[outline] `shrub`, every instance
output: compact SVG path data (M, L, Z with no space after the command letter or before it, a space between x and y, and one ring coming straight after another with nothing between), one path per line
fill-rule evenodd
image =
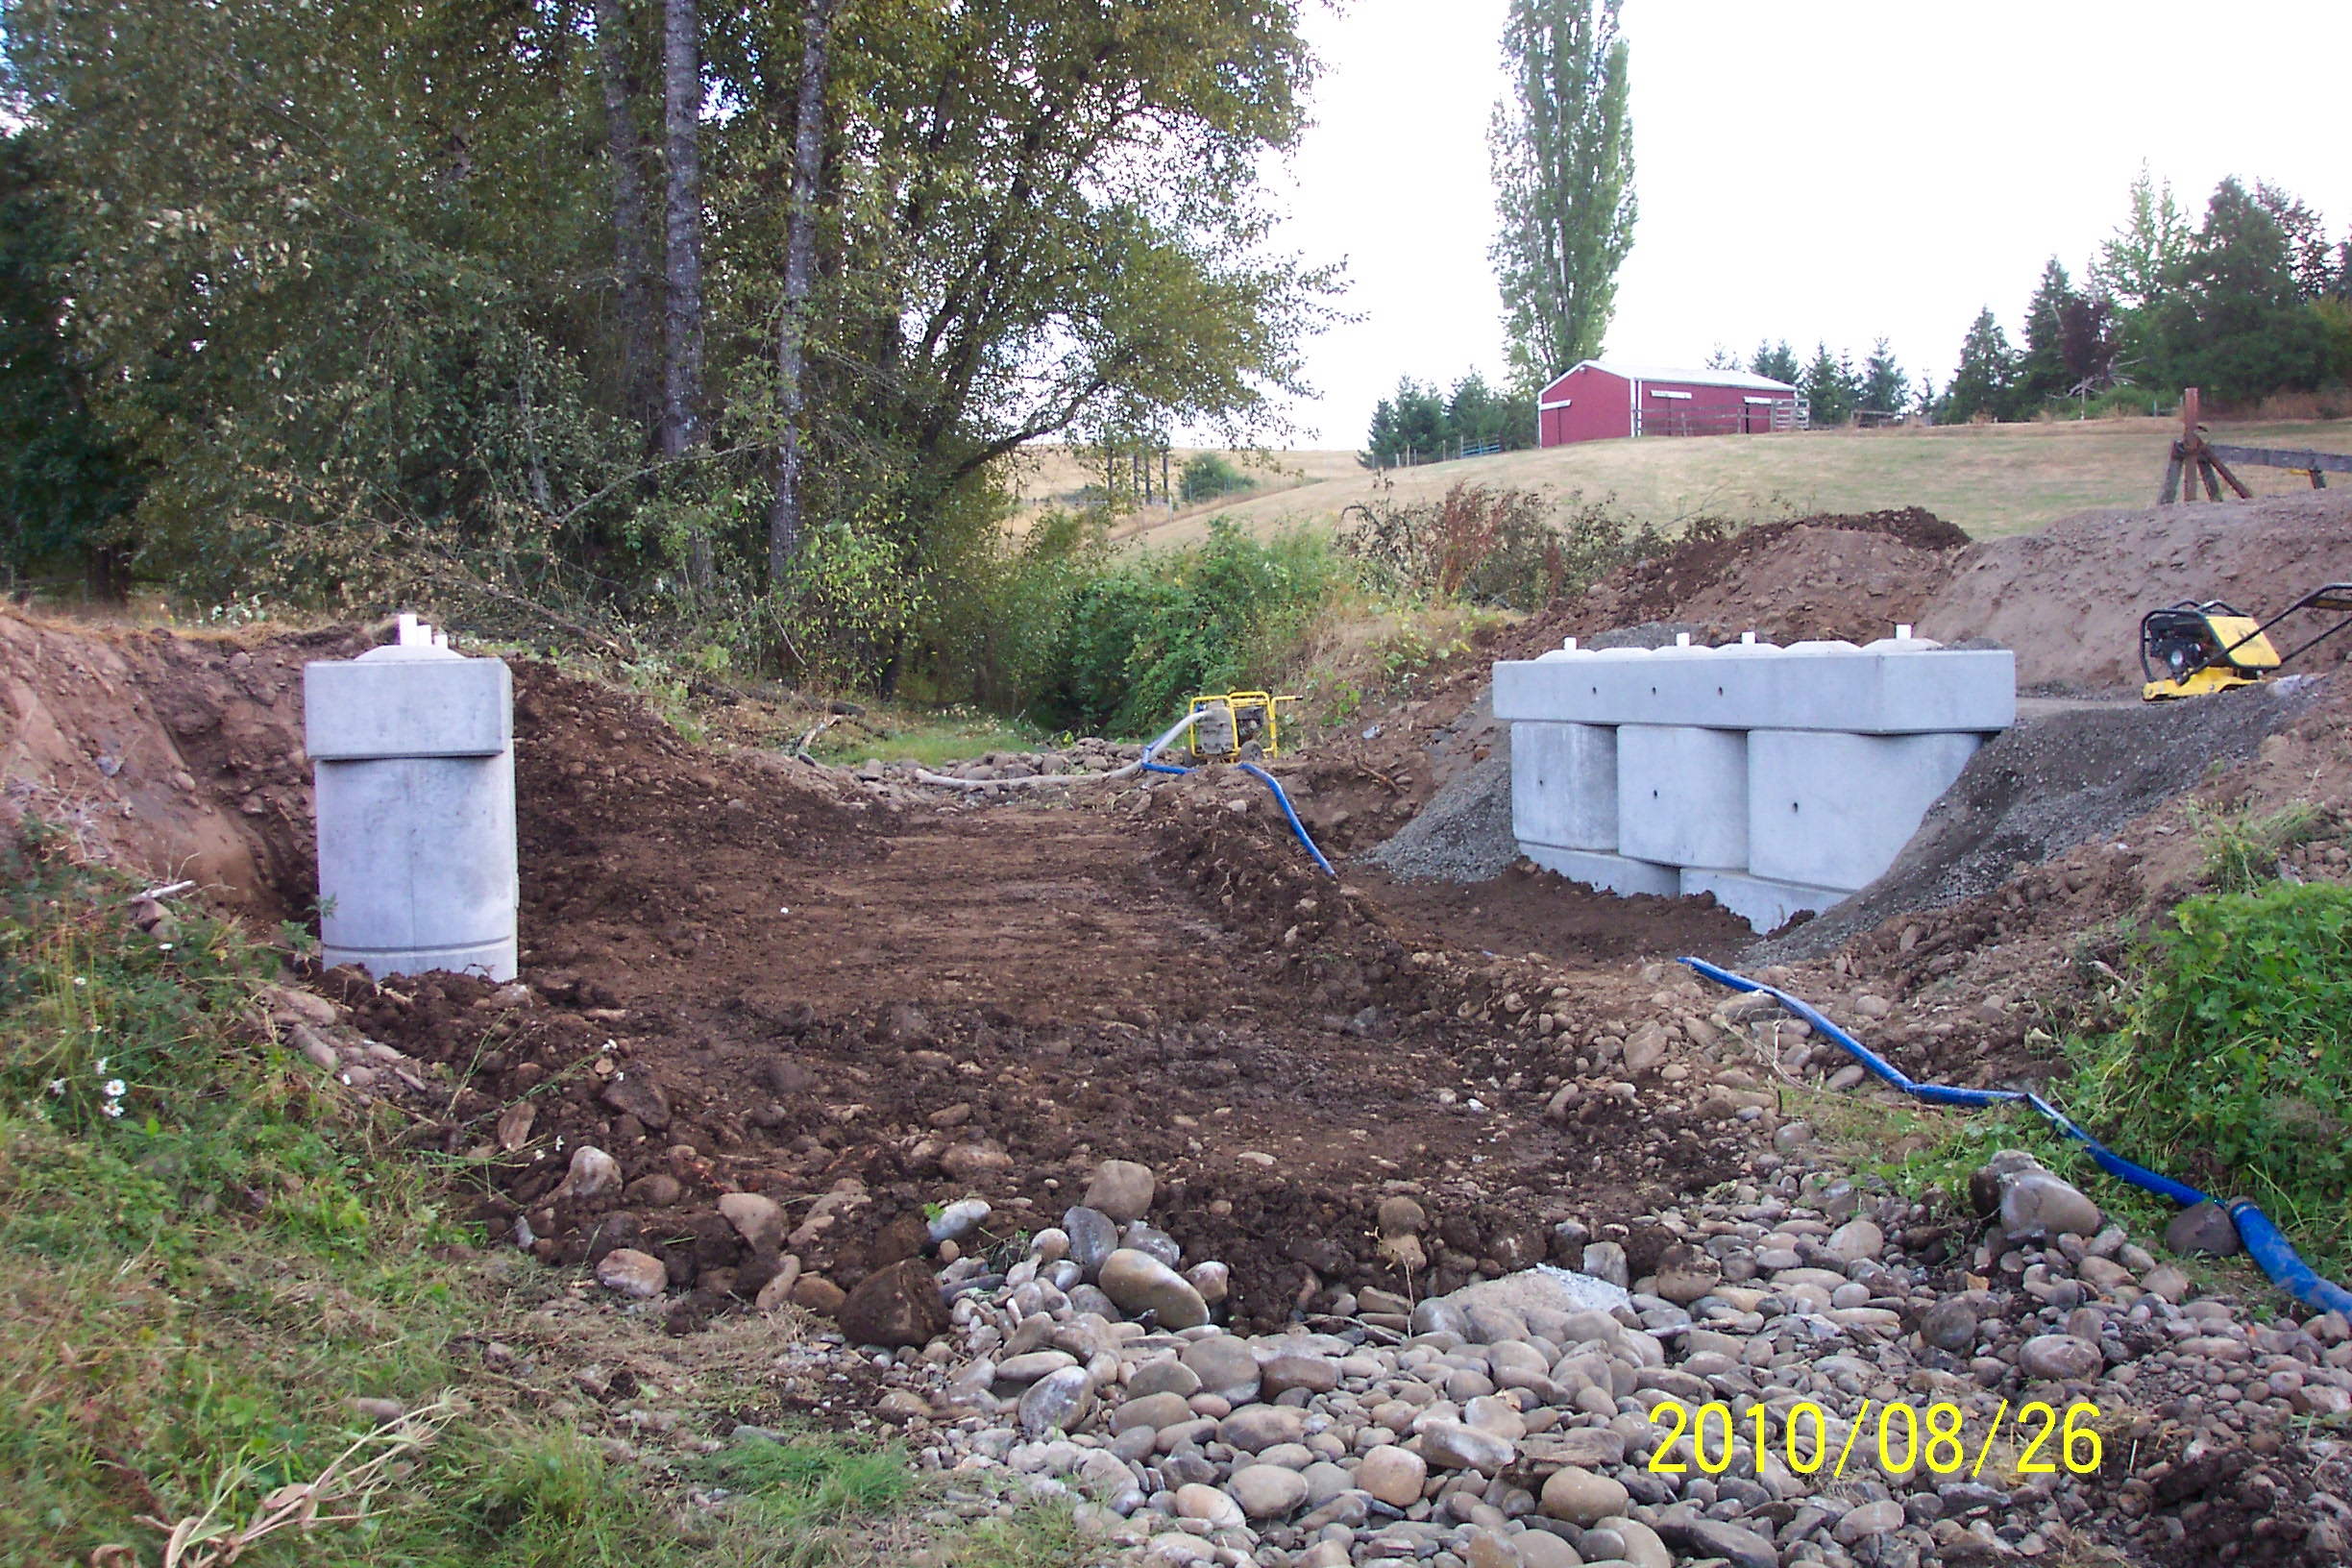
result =
M1220 453L1204 452L1188 460L1181 471L1179 492L1183 502L1190 504L1246 491L1254 487L1255 481Z
M1647 523L1636 529L1615 511L1613 496L1589 502L1574 492L1560 510L1536 492L1508 488L1497 490L1458 480L1440 500L1400 503L1384 497L1349 508L1356 521L1339 534L1340 547L1359 561L1370 587L1413 600L1531 609L1581 590L1605 573L1662 551L1669 542Z
M1202 546L1182 552L1146 552L1097 572L1075 586L1041 697L1050 723L1129 736L1156 733L1179 715L1189 697L1260 678L1282 644L1323 605L1342 576L1328 544L1302 532L1260 544L1224 519L1216 519Z
M2216 893L2189 899L2176 908L2174 928L2154 937L2143 959L2144 985L2121 1030L2085 1043L2075 1104L2131 1158L2194 1182L2220 1197L2244 1192L2279 1209L2281 1221L2338 1246L2352 1211L2346 1189L2352 1171L2352 890L2329 883L2279 884L2252 893Z

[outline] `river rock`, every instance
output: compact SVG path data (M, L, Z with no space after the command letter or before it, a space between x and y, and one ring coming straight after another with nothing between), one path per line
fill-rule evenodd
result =
M1156 1188L1155 1175L1148 1165L1125 1160L1105 1160L1095 1167L1083 1199L1083 1206L1103 1213L1115 1223L1122 1224L1140 1219L1149 1210Z
M984 1199L970 1197L948 1204L926 1224L927 1236L934 1245L948 1241L961 1242L991 1216L992 1207ZM1032 1247L1042 1257L1044 1237L1050 1232L1041 1234ZM1051 1262L1054 1258L1043 1258L1043 1262Z
M1216 1439L1235 1449L1254 1455L1280 1444L1299 1442L1306 1434L1307 1414L1296 1407L1252 1404L1234 1410L1216 1426Z
M1119 1248L1104 1260L1097 1280L1100 1288L1124 1311L1132 1316L1151 1311L1162 1328L1180 1331L1204 1325L1209 1321L1208 1308L1197 1290L1171 1267L1145 1253L1130 1248Z
M1127 1393L1130 1400L1164 1393L1172 1393L1185 1400L1201 1390L1202 1383L1199 1375L1175 1356L1168 1355L1140 1365L1127 1382Z
M1424 1424L1420 1435L1425 1460L1433 1467L1443 1469L1474 1470L1490 1477L1508 1466L1516 1456L1513 1442L1458 1421L1436 1420Z
M1605 1517L1622 1514L1630 1497L1627 1487L1618 1481L1571 1464L1555 1472L1544 1483L1539 1502L1540 1511L1546 1516L1584 1526L1596 1524Z
M1684 1242L1678 1242L1665 1249L1655 1271L1653 1287L1655 1294L1678 1305L1689 1305L1709 1292L1721 1278L1721 1263L1700 1248Z
M919 1259L906 1259L867 1276L848 1295L836 1314L842 1331L850 1343L894 1346L922 1346L947 1330L950 1316L931 1269Z
M2233 1256L2242 1249L2235 1222L2223 1205L2210 1200L2180 1211L2167 1225L2163 1241L2168 1250L2181 1256Z
M2081 1380L2095 1376L2105 1363L2097 1344L2071 1335L2057 1334L2037 1335L2025 1341L2019 1351L2019 1368L2029 1377L2050 1381Z
M720 1196L718 1210L754 1252L777 1250L789 1230L783 1210L774 1200L758 1193L735 1192Z
M1079 1265L1083 1281L1094 1284L1103 1263L1118 1246L1116 1225L1098 1211L1081 1206L1072 1208L1065 1213L1062 1227L1067 1237L1069 1259Z
M1213 1335L1191 1342L1181 1353L1182 1364L1199 1378L1199 1390L1226 1400L1231 1406L1242 1406L1258 1398L1262 1382L1258 1360L1246 1342L1232 1335Z
M660 1131L670 1127L672 1113L666 1095L660 1086L643 1071L625 1070L615 1075L600 1093L600 1102L618 1115L632 1115L648 1130Z
M1091 1409L1094 1402L1092 1378L1084 1366L1069 1366L1049 1374L1031 1385L1018 1402L1018 1417L1023 1431L1034 1438L1057 1429L1066 1432L1075 1429Z
M1265 1358L1260 1364L1262 1384L1261 1397L1270 1401L1290 1388L1302 1388L1312 1394L1332 1392L1338 1384L1338 1364L1327 1357L1303 1352L1284 1351Z
M1205 1303L1213 1307L1226 1300L1230 1286L1230 1271L1226 1263L1213 1260L1200 1262L1184 1271L1185 1277L1201 1296Z
M1874 1223L1866 1219L1850 1220L1830 1235L1826 1243L1829 1251L1843 1261L1850 1263L1864 1260L1876 1260L1884 1249L1885 1239L1882 1230Z
M1976 1314L1968 1303L1957 1298L1947 1298L1928 1310L1921 1319L1920 1331L1924 1341L1934 1348L1957 1354L1966 1352L1974 1345L1977 1323Z
M1654 1530L1665 1544L1692 1556L1724 1558L1735 1568L1780 1568L1780 1555L1770 1539L1750 1529L1724 1521L1703 1518L1678 1518L1671 1514L1661 1514Z
M1852 1546L1864 1540L1901 1528L1906 1520L1902 1504L1890 1498L1861 1505L1849 1510L1839 1521L1834 1531L1836 1540L1842 1545Z
M1384 1444L1366 1452L1356 1474L1357 1484L1382 1503L1401 1509L1420 1501L1428 1468L1421 1457L1398 1445Z
M1629 1286L1628 1261L1623 1246L1617 1242L1605 1241L1589 1244L1583 1248L1580 1265L1582 1273L1605 1281L1621 1288Z
M1416 1335L1444 1332L1455 1334L1466 1341L1470 1336L1470 1326L1464 1311L1446 1298L1434 1297L1423 1300L1413 1308L1409 1320L1410 1331Z
M1178 1517L1204 1521L1216 1530L1243 1528L1247 1522L1242 1507L1232 1496L1213 1486L1195 1482L1177 1487L1174 1500L1175 1510Z
M1276 1464L1260 1463L1237 1467L1228 1483L1228 1491L1251 1521L1286 1516L1306 1499L1309 1485L1300 1472Z
M1130 1398L1118 1407L1112 1418L1114 1432L1125 1432L1138 1427L1145 1427L1156 1431L1192 1419L1193 1413L1186 1397L1173 1392L1160 1392Z
M606 1152L593 1145L583 1144L574 1149L565 1178L549 1200L592 1200L619 1190L622 1185L622 1171L618 1162Z
M1520 1568L1576 1568L1585 1560L1565 1540L1543 1530L1530 1530L1512 1539Z
M604 1256L596 1266L595 1275L600 1285L620 1294L636 1299L649 1299L663 1293L668 1284L667 1271L661 1260L633 1248L617 1248Z
M2102 1218L2097 1205L2071 1185L2045 1170L2026 1170L2010 1177L2004 1185L1999 1209L2003 1231L2012 1237L2055 1237L2068 1234L2088 1237L2097 1235Z
M1382 1236L1388 1237L1417 1234L1426 1227L1426 1215L1421 1206L1410 1197L1399 1194L1385 1197L1378 1208L1377 1222Z

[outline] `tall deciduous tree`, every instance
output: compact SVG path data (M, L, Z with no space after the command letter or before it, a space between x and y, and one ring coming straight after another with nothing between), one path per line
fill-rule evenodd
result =
M2191 254L2177 271L2178 286L2151 311L2154 340L2167 377L2175 385L2197 385L2223 402L2250 402L2281 389L2312 389L2327 372L2326 331L2299 291L2291 238L2264 201L2234 179L2224 179L2215 190Z
M826 131L825 103L831 26L836 0L807 0L803 15L803 41L796 109L791 212L788 216L782 303L778 331L778 431L769 526L769 575L772 585L787 576L798 551L803 528L803 421L808 400L805 362L806 319L814 282L818 196Z
M2168 181L2157 185L2144 164L2130 189L2130 210L2124 224L2102 244L2093 269L2094 280L2127 311L2144 310L2171 287L2175 271L2188 255L2193 236L2193 226L2176 202Z
M600 84L606 123L606 155L611 191L611 216L622 340L621 353L625 407L649 431L658 428L660 402L654 380L658 335L651 293L652 270L645 189L644 144L636 114L640 86L636 74L625 0L596 0L596 37Z
M1613 312L1616 275L1630 247L1636 215L1631 130L1628 110L1628 50L1618 28L1620 0L1513 0L1503 41L1514 94L1495 107L1488 143L1501 225L1490 251L1506 307L1506 324L1514 367L1524 379L1540 380L1600 352Z
M704 335L701 256L700 116L704 94L701 81L700 22L697 0L664 0L663 44L665 195L664 221L666 291L662 448L674 458L700 442Z

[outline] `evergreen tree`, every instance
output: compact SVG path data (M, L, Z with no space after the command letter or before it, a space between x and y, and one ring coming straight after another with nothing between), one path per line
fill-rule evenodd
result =
M2066 319L2078 299L2064 266L2054 256L2048 261L2028 305L2024 331L2025 346L2017 365L2012 406L2003 411L2011 415L2027 413L2047 400L2064 394L2077 379L2069 375L2063 346Z
M1911 404L1909 379L1893 356L1888 339L1882 336L1875 340L1866 360L1857 396L1859 408L1899 415L1908 412Z
M1808 401L1812 428L1829 428L1848 424L1856 409L1860 386L1848 355L1831 355L1825 343L1818 345L1816 357L1804 370L1797 382Z
M2144 163L2130 191L2130 215L2109 239L2103 242L2092 270L2095 282L2117 301L2125 312L2144 311L2172 287L2172 275L2187 257L2193 241L2192 226L2176 203L2168 183L2154 185Z
M2249 403L2280 389L2314 389L2327 373L2327 336L2316 313L2300 298L2291 237L2265 203L2233 179L2224 179L2215 191L2192 253L2180 269L2181 285L2151 312L2153 337L2164 373L2172 385L2196 385L2222 403Z
M2297 197L2266 182L2257 182L2254 200L2277 224L2287 244L2290 269L2294 279L2298 298L2308 302L2324 297L2332 291L2339 272L2319 214Z
M1617 272L1630 247L1636 208L1628 93L1628 48L1618 30L1618 0L1512 0L1503 45L1514 95L1495 108L1488 143L1500 222L1490 252L1504 303L1512 364L1522 380L1540 380L1599 354L1613 311Z
M1704 368L1715 370L1736 370L1740 368L1740 362L1735 355L1725 346L1718 343L1703 362Z
M1435 386L1418 383L1409 377L1401 378L1394 398L1379 403L1368 433L1367 455L1374 467L1435 461L1452 443L1445 400Z
M1983 307L1965 337L1958 365L1945 394L1937 416L1940 423L1962 423L1980 417L1999 419L2010 407L2016 375L2016 355L1989 306Z
M1912 410L1920 418L1930 423L1935 421L1939 402L1931 375L1923 372L1921 377Z
M1799 383L1801 373L1799 363L1787 340L1783 338L1775 346L1760 341L1748 366L1752 374L1794 386Z

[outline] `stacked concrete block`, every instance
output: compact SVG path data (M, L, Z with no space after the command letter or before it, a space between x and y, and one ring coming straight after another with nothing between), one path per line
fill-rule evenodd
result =
M324 962L357 965L376 978L443 969L510 981L517 972L518 870L510 673L500 659L461 657L411 616L403 616L399 641L346 662L314 662L305 667L306 747L314 764Z
M1495 667L1495 713L1512 727L1514 833L1527 856L1561 873L1622 894L1708 894L1765 931L1801 911L1825 909L1883 872L1984 738L2015 723L2015 657L2006 650L1947 650L1899 627L1897 636L1866 646L1814 641L1782 648L1747 638L1722 648L1581 649L1575 646Z

